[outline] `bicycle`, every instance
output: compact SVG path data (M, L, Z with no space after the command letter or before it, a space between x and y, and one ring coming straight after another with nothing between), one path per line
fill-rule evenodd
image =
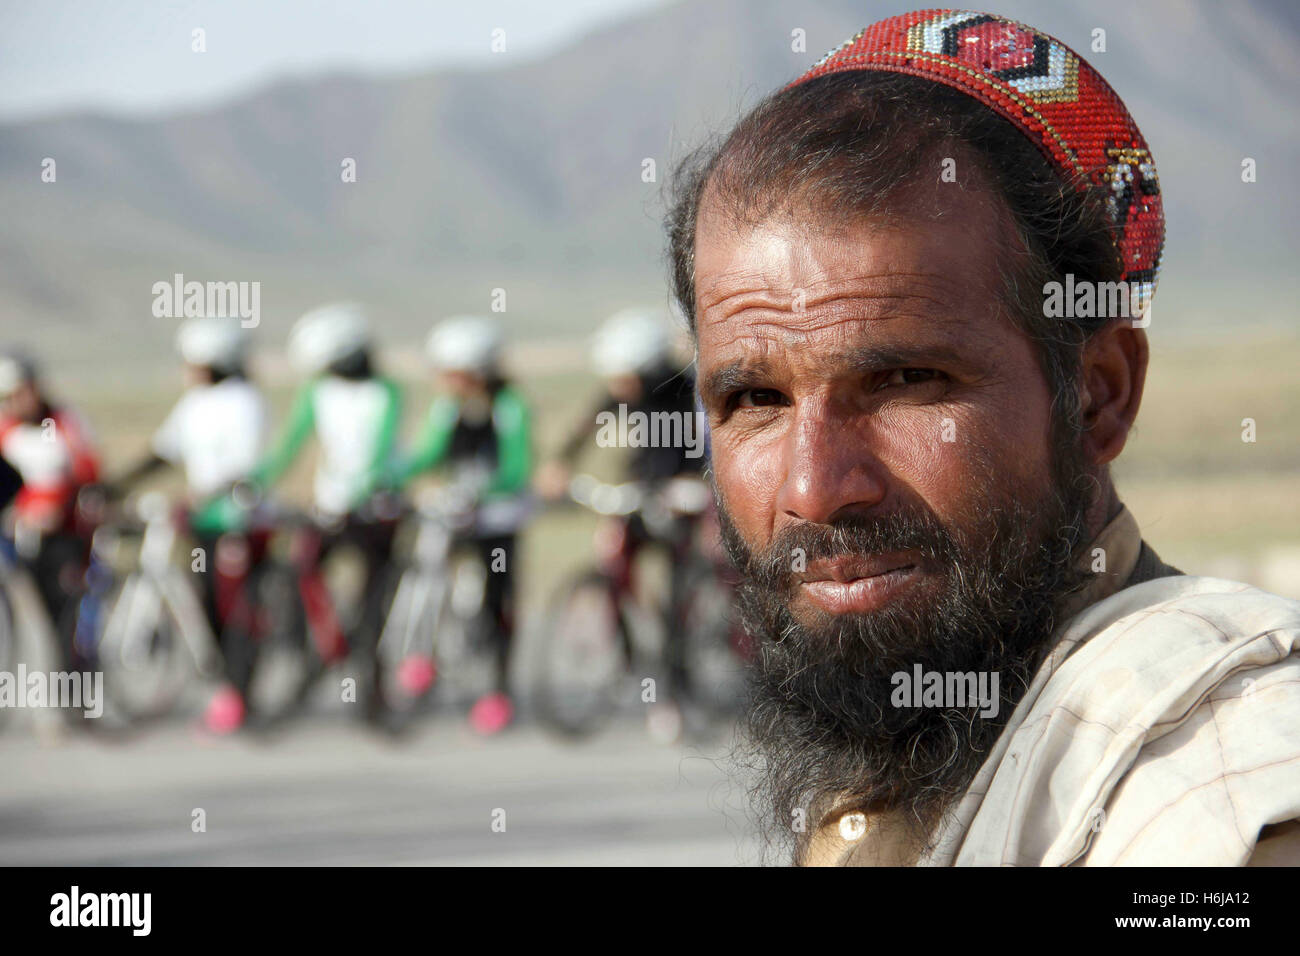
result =
M487 570L478 558L458 548L476 522L477 495L472 487L452 485L431 492L405 513L414 519L414 538L408 558L394 564L390 571L386 617L377 650L383 683L382 688L394 727L405 725L425 706L437 682L453 706L480 695L489 683L492 661L489 652L493 625L485 605Z
M211 561L221 638L215 636L191 577L172 559L178 538L191 529L188 511L171 507L161 493L151 491L95 532L88 580L90 587L78 610L78 636L91 632L95 657L105 676L105 694L123 719L136 724L169 715L194 682L214 683L224 678L226 660L220 648L238 648L250 673L246 693L249 713L269 724L285 717L301 702L316 672L307 645L294 572L285 562L269 554L278 516L270 509L252 509L248 530L216 537L211 554L191 552L191 572L198 573ZM123 538L140 538L133 560L122 558Z
M708 507L707 489L689 478L656 492L639 483L606 484L589 475L576 475L569 484L568 499L603 517L617 519L598 532L598 561L563 584L552 600L542 633L542 660L535 697L543 724L572 739L592 734L622 702L641 699L645 685L632 686L633 675L663 665L669 628L682 628L679 649L687 684L679 689L711 717L734 709L739 693L744 647L732 609L730 580L722 574L720 562L701 555L694 536ZM636 592L633 571L635 557L646 539L670 542L673 561L686 584L678 607L647 607Z
M183 513L174 511L160 492L151 492L141 496L113 520L98 527L92 540L92 567L106 570L107 583L96 587L79 611L79 621L93 622L95 659L104 674L105 696L121 716L132 723L156 719L170 712L194 678L215 678L223 670L216 641L191 582L172 559L175 542L186 521ZM140 539L133 559L124 556L126 538Z
M375 718L382 709L382 699L377 686L378 677L371 649L358 647L348 635L356 632L359 615L349 612L349 608L368 599L365 591L353 596L340 595L329 579L328 555L344 540L348 525L345 517L295 512L290 519L292 543L290 563L295 575L296 593L304 614L305 633L309 640L305 646L314 654L315 678L320 678L333 667L351 661L360 674L349 673L347 677L355 682L356 700L371 719Z
M253 510L248 531L218 537L214 554L219 617L222 625L221 646L229 652L238 649L245 657L241 664L247 675L246 702L251 724L265 728L286 720L300 709L312 686L329 661L323 642L314 642L312 607L304 596L304 576L297 563L274 552L273 545L275 537L302 524L306 519L290 509L268 507Z
M10 591L18 575L23 573L19 566L11 544L7 539L0 539L0 672L11 674L15 672L19 657L19 638L18 621ZM0 708L0 726L3 726L4 720L8 713L8 708Z
M727 559L721 544L719 530L709 502L710 510L698 513L705 519L697 523L690 561L685 577L688 583L675 617L684 634L682 651L690 701L712 721L730 719L737 711L745 695L745 669L755 655L755 644L743 625L734 604L740 578Z
M12 671L19 661L37 671L90 671L95 667L93 641L86 641L78 610L91 589L91 538L102 516L98 509L85 506L88 500L103 501L87 494L98 486L85 486L78 491L68 523L57 530L62 550L58 565L51 569L41 559L46 529L15 520L12 537L0 538L0 671ZM54 610L38 576L47 573L67 595ZM55 711L41 711L35 716L38 723L52 725L62 722ZM102 724L96 721L83 726L96 728Z

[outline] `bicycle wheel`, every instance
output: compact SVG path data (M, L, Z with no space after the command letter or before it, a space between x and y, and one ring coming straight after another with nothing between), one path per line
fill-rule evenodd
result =
M390 730L403 730L424 710L435 681L435 634L446 603L446 590L441 582L433 581L411 565L391 566L385 575L384 602L387 612L374 657L377 681L367 690L377 697L370 711L382 713L382 718Z
M297 576L292 568L278 561L267 561L257 568L248 584L251 600L252 620L232 622L247 629L244 636L252 636L252 668L248 692L249 711L265 724L287 718L299 708L323 666L308 636L305 613L299 596Z
M4 582L0 579L0 671L11 673L15 672L17 660L17 634L13 609ZM2 725L8 713L9 708L0 708L0 725Z
M194 671L178 625L156 583L147 574L131 573L108 599L109 607L96 648L97 664L104 673L105 695L122 714L131 721L154 719L170 712L186 687Z
M745 690L745 663L748 658L748 639L735 612L732 588L710 563L699 562L690 573L681 611L681 627L682 651L691 701L714 718L733 715L743 702Z
M434 635L435 654L440 672L445 675L441 692L453 706L464 708L493 689L495 662L493 639L494 625L485 608L487 570L477 558L466 555L450 563L450 586L445 607Z
M541 660L536 698L540 719L548 728L570 737L580 737L594 732L615 708L618 692L630 667L629 639L609 581L600 571L592 570L580 575L561 590L553 604L542 635Z

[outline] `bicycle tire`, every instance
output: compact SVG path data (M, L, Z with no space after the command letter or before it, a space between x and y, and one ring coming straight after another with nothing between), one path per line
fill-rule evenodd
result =
M173 710L193 676L178 624L164 594L148 575L133 571L111 590L106 605L108 611L95 644L97 665L104 674L105 696L131 724L161 718Z
M247 700L250 717L260 726L270 726L287 720L300 711L324 666L309 635L305 611L299 596L297 574L292 566L277 560L263 561L253 572L247 584L255 617L254 622L240 621L228 626L245 627L245 637L252 639L252 658Z
M694 562L685 578L688 582L679 615L683 644L682 651L690 701L713 719L727 718L738 712L744 700L745 688L745 649L743 633L735 610L732 589L710 562Z
M5 583L0 578L0 671L12 674L16 669L18 650L18 639L15 616ZM9 708L0 708L0 727L4 724Z
M440 671L445 675L441 692L453 707L467 707L483 695L495 689L495 624L485 605L487 571L477 556L463 555L448 562L449 586L447 598L434 635L436 657Z
M541 658L535 695L538 716L544 726L566 738L586 737L598 730L616 708L618 689L629 671L631 645L624 616L615 601L608 578L597 569L590 569L575 576L558 591L549 608L541 637ZM596 661L584 688L564 684L558 671L570 656ZM574 627L568 617L580 599L590 601L598 619Z
M382 588L384 594L383 605L386 609L379 643L370 666L376 669L373 679L365 681L365 694L374 695L375 700L367 702L367 711L381 721L390 732L398 733L406 731L426 709L437 682L433 679L426 685L414 690L402 681L400 671L409 657L416 654L434 660L435 631L442 613L442 607L429 607L417 592L425 583L414 565L403 563L390 566L384 573ZM389 646L389 641L406 632L411 627L412 639L402 647ZM434 603L441 605L444 601L435 597Z

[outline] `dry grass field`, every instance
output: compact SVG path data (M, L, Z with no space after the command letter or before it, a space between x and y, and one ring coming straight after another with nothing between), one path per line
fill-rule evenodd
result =
M1164 558L1190 572L1211 573L1245 580L1300 598L1300 366L1300 342L1293 338L1228 339L1173 348L1155 347L1138 427L1116 469L1119 492L1133 510L1147 538ZM1254 420L1254 442L1243 441L1245 419Z

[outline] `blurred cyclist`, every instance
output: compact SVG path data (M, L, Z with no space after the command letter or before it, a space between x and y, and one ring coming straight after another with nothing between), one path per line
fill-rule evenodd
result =
M263 397L247 376L247 359L251 336L236 318L202 317L186 320L177 331L176 348L184 363L185 391L153 436L150 454L109 486L110 492L121 493L146 476L168 465L182 468L186 477L190 530L208 558L201 573L203 606L214 636L221 640L226 682L211 699L204 718L206 726L215 733L230 732L241 726L246 715L246 696L253 664L253 649L242 631L222 627L232 596L222 581L243 581L264 555L264 540L248 538L249 512L235 497L236 484L248 479L263 451L268 417Z
M32 571L43 603L64 645L62 650L70 669L83 664L73 645L77 601L83 591L85 571L89 553L89 533L78 527L77 492L97 480L100 464L94 441L80 417L68 407L54 402L44 390L35 363L18 354L0 355L0 454L23 479L10 512L10 528L18 555Z
M22 476L7 459L0 455L0 509L5 508L16 496L22 485Z
M514 710L508 685L514 626L516 544L518 531L527 517L531 458L530 412L523 397L503 375L500 360L503 337L498 323L486 318L459 315L434 327L427 342L428 355L438 372L443 394L433 402L422 430L407 459L395 470L395 482L402 486L421 473L440 467L448 471L453 484L472 492L477 503L470 537L487 571L485 603L494 623L495 688L476 702L469 715L472 726L483 734L497 733L512 721ZM419 679L412 666L406 672Z
M674 362L671 331L666 315L653 309L626 309L615 314L603 324L594 337L591 355L593 368L604 380L604 388L590 412L576 422L557 459L540 469L539 485L550 496L564 494L576 459L595 436L597 416L604 412L617 412L620 405L625 405L628 412L693 414L696 409L693 379ZM687 447L664 444L657 447L637 447L629 450L624 470L628 479L658 486L680 475L699 475L705 457L689 457Z
M539 470L538 489L545 497L558 498L565 494L575 461L595 436L598 415L617 412L624 404L627 414L644 413L651 422L660 414L693 415L697 409L692 376L675 364L669 316L662 310L634 308L617 312L604 323L594 336L591 357L594 370L603 378L605 388L592 409L576 423L557 459ZM685 566L677 557L691 532L691 523L681 519L663 533L650 528L637 515L626 525L633 551L649 544L668 550L670 564L669 623L667 635L668 705L650 711L652 733L662 739L674 739L681 731L680 701L689 691L679 614L686 589ZM692 452L686 444L665 443L628 449L623 480L644 483L652 493L663 493L676 478L700 478L707 456Z
M272 486L290 467L313 434L321 447L314 478L314 507L326 533L317 541L316 561L342 542L358 548L365 566L360 618L350 644L373 665L373 653L381 631L384 615L382 576L391 557L396 522L378 493L382 482L391 472L393 453L401 415L401 391L394 381L378 373L374 365L372 335L369 320L359 305L340 303L322 306L303 315L291 331L287 348L292 365L309 377L295 397L281 441L254 473L253 480L262 491ZM373 695L366 698L375 709L383 702ZM378 708L367 716L379 717Z

